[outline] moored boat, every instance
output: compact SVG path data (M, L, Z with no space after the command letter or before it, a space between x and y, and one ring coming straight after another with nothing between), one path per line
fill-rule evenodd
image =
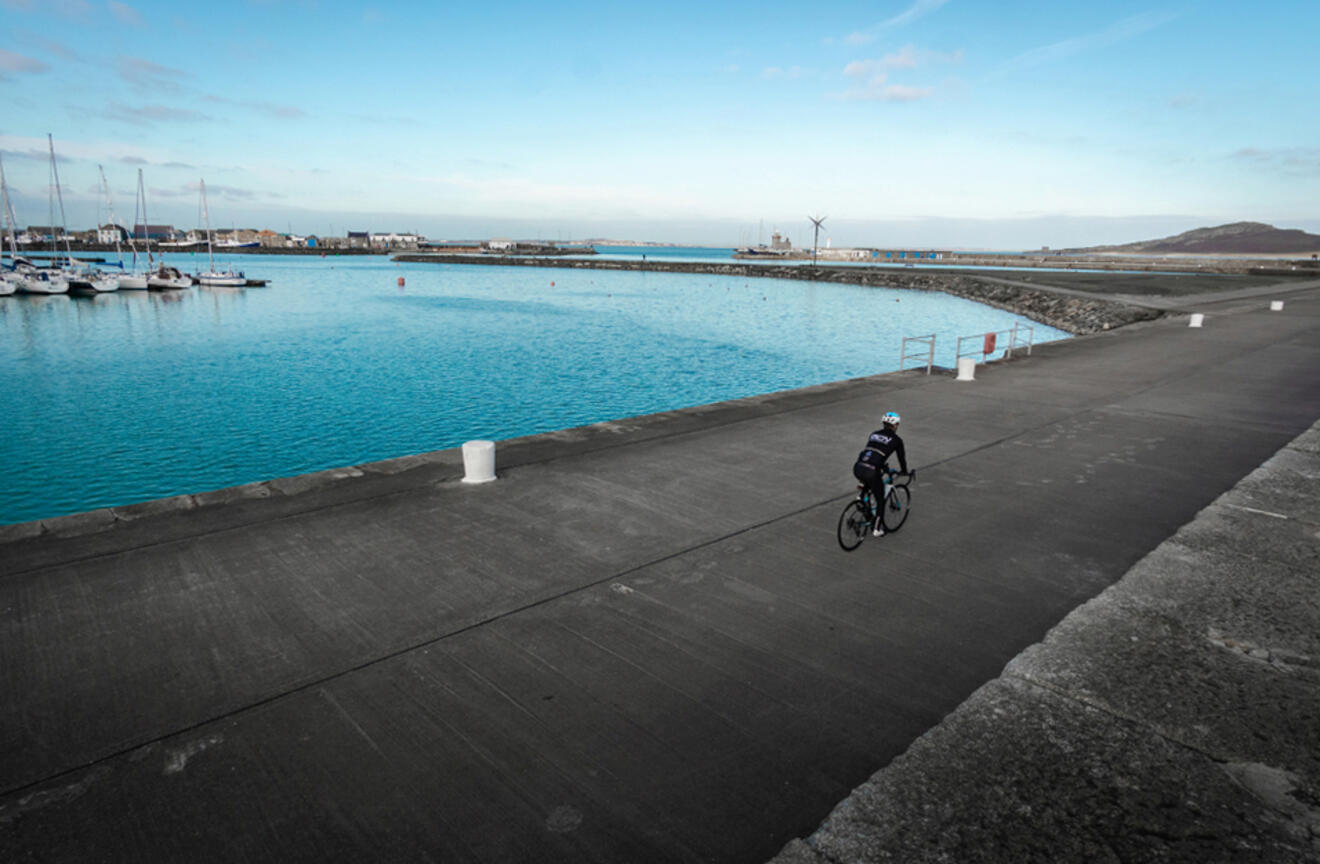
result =
M147 286L149 290L177 290L189 288L193 285L192 277L184 274L176 268L161 263L147 278Z
M200 192L207 239L208 261L209 271L198 274L197 281L203 286L236 287L243 287L247 285L248 281L244 273L234 271L232 266L223 271L216 271L213 257L212 238L209 222L209 211L207 205L205 186L204 180L200 180Z
M67 227L57 163L53 147L53 136L48 133L49 154L53 193L58 200L61 223L60 227L65 243L65 260L61 275L67 292L78 294L97 294L118 290L117 278L73 259ZM57 244L52 226L52 253L57 253Z

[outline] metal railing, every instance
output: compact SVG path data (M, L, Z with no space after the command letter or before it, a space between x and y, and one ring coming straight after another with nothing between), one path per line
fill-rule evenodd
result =
M1034 328L1029 325L1014 324L1011 329L959 337L957 345L956 359L980 355L983 361L1002 349L1004 359L1011 358L1015 352L1025 348L1026 354L1030 356L1034 338ZM972 348L965 347L968 342L972 343Z
M933 366L936 334L931 334L927 336L915 337L904 337L902 343L900 365L900 371L904 370L908 360L925 361L927 375L931 374L931 370ZM919 350L915 351L909 351L909 343L915 344ZM925 348L921 349L924 342Z

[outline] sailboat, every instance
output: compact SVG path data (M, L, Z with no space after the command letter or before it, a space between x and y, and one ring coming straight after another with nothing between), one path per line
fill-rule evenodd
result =
M147 277L147 287L151 290L177 290L190 288L192 284L191 277L186 276L177 269L166 265L163 252L158 266L153 264L150 249L150 225L147 213L146 197L141 168L138 172L138 188L142 206L142 214L144 230L144 240L146 247L149 267Z
M64 236L66 261L62 274L66 282L68 293L87 294L97 294L118 290L118 282L116 277L77 261L73 258L68 234L56 159L53 147L53 137L48 133L52 186L54 194L58 199L61 219L60 228ZM52 251L57 252L54 233L52 207Z
M135 245L133 245L131 232L129 237L132 253L132 259L133 271L124 273L120 233L116 230L115 245L118 263L121 273L117 279L118 289L123 290L147 290L147 278L145 273L141 274L136 272L137 257ZM116 228L119 228L114 212L107 181L102 166L98 165L106 198L110 224Z
M0 199L4 212L4 220L9 242L11 260L9 264L0 269L0 296L8 296L17 292L22 284L23 278L18 270L20 258L17 253L15 234L16 224L8 196L7 185L4 176L2 159L0 159Z
M54 204L55 186L52 182L49 197L49 221L51 236L52 266L47 268L39 268L29 262L20 270L22 280L18 289L20 293L50 295L69 293L69 279L64 271L53 266L55 257L59 254L54 225ZM55 170L52 142L51 147L51 171L53 176Z
M239 287L245 286L248 282L244 273L235 273L231 266L225 272L217 272L214 265L212 235L209 223L209 213L206 199L205 182L201 179L200 184L201 200L206 232L208 255L208 271L198 275L198 280L201 285Z

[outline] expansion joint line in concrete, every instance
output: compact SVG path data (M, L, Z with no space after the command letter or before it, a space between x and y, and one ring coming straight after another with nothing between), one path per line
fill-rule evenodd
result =
M352 666L181 727L129 745L107 754L19 786L0 790L0 797L22 794L29 790L96 767L170 738L190 733L295 695L313 690L329 683L419 650L434 646L447 640L576 594L598 588L643 570L728 540L848 497L844 495L831 497L774 517L707 540L612 573L606 576L498 613L489 617L367 660Z

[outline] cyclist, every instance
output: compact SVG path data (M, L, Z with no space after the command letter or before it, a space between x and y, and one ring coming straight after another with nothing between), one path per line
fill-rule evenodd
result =
M864 450L859 454L853 469L854 476L873 492L878 506L872 533L874 537L885 534L881 516L884 500L884 479L886 472L886 461L892 454L897 456L902 473L908 473L904 444L897 432L901 416L891 411L882 416L882 428L871 433Z

